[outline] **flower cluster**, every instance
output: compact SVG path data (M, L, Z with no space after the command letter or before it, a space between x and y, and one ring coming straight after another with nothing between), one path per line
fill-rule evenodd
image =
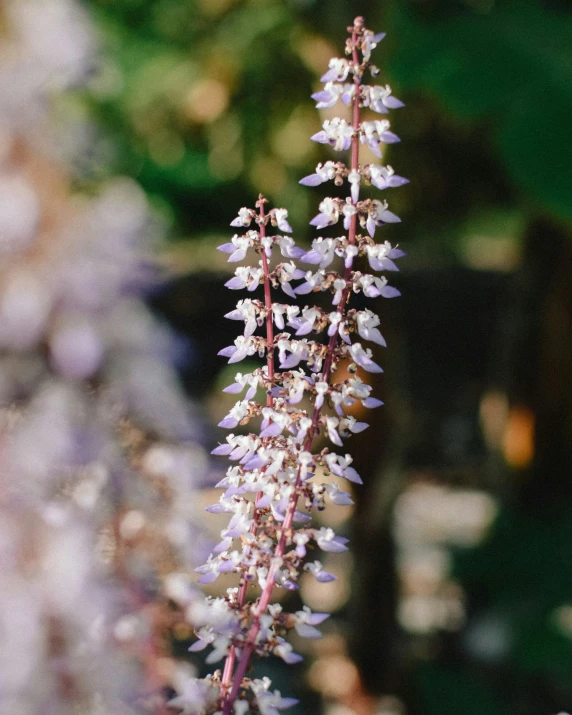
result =
M250 681L246 676L252 654L274 655L291 664L301 659L285 638L290 628L306 639L321 636L317 626L329 616L306 608L290 615L270 600L275 589L297 590L299 577L306 570L322 583L335 579L318 560L306 560L311 549L338 553L347 549L347 539L326 527L312 527L311 511L324 508L327 499L338 505L352 504L350 495L336 480L322 481L324 473L358 484L362 483L349 454L337 454L331 447L343 447L343 439L368 428L346 412L356 402L369 409L383 404L371 395L371 388L357 373L359 367L366 373L382 372L366 342L385 345L378 316L372 310L351 308L352 295L360 292L369 298L398 296L399 292L378 272L398 270L394 261L405 254L397 248L374 240L377 228L400 221L384 200L361 198L362 187L370 185L382 190L408 183L389 166L359 163L359 145L364 143L380 158L382 144L398 141L386 121L359 121L363 107L381 113L403 105L386 88L364 85L365 72L378 73L368 58L382 36L371 33L357 17L346 46L347 59L333 58L323 79L326 88L314 95L318 108L329 108L339 100L352 107L352 121L331 118L313 140L331 145L337 151L351 150L351 163L327 161L300 182L311 187L332 180L336 186L348 185L348 197L325 197L311 223L319 230L343 221L344 236L315 238L309 251L298 249L287 235L272 235L271 227L290 233L285 209L267 209L267 200L260 196L254 209L243 208L231 225L247 230L219 248L234 262L245 259L249 251L257 257L253 265L237 267L226 287L253 293L262 288L263 299L243 298L226 317L244 323L244 333L219 353L234 363L258 354L266 363L249 374L238 373L225 391L242 396L219 424L230 430L256 422L260 427L247 434L232 433L212 453L227 456L233 462L218 486L225 491L210 512L229 514L230 520L208 561L198 569L201 583L211 584L224 574L237 574L239 586L228 588L225 598L210 599L204 625L197 632L198 640L191 650L210 648L207 663L225 662L223 672L189 684L189 691L171 701L186 713L247 713L252 706L256 712L275 713L293 702L269 691L269 681ZM319 292L331 294L330 311L310 304L303 307L273 301L273 289L293 298ZM246 599L248 585L257 586L261 596L252 604ZM346 379L336 379L340 362L348 366ZM364 274L353 266L359 260L373 272ZM324 437L331 444L317 452L312 449ZM266 396L261 404L255 398L260 392ZM286 261L275 260L277 250Z

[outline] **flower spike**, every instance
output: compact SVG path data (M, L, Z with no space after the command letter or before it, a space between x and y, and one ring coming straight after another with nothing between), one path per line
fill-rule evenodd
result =
M285 208L267 208L267 200L260 195L254 208L242 208L230 226L245 230L220 247L231 263L240 263L254 253L253 265L238 265L226 287L248 293L226 317L244 323L244 332L219 353L232 364L258 354L265 364L248 374L239 373L224 391L241 397L218 425L231 430L254 423L260 426L248 434L231 434L212 451L232 462L218 486L225 490L218 503L207 509L214 513L227 513L231 519L206 563L197 569L201 582L209 584L232 572L240 585L228 589L224 598L207 599L204 624L199 623L193 652L209 648L207 662L224 662L222 674L197 681L171 703L198 713L278 712L296 702L270 690L270 680L250 680L246 675L252 656L274 655L291 664L302 659L283 636L292 629L304 638L319 638L318 626L329 616L305 608L289 615L270 599L276 589L296 590L301 573L308 572L323 584L336 579L317 560L307 561L308 550L317 548L326 553L346 552L348 540L328 527L311 527L311 509L323 509L326 499L339 506L353 504L350 494L342 489L343 481L359 485L363 480L352 465L351 454L339 454L326 446L316 453L317 439L343 449L345 439L369 427L346 412L357 403L372 409L382 404L356 373L382 373L367 343L385 346L378 316L369 309L351 308L352 295L392 298L400 294L380 272L397 272L396 260L405 254L399 248L373 241L377 229L400 220L383 200L363 196L368 186L383 191L409 183L388 165L359 163L360 145L366 145L381 160L384 145L399 141L386 118L362 122L360 113L365 107L383 115L403 105L387 86L369 86L363 82L368 70L374 78L380 71L370 63L371 53L384 36L367 30L360 16L349 29L345 58L333 58L322 78L324 89L313 95L318 108L331 108L339 101L351 107L351 122L340 118L327 119L313 140L350 154L350 163L327 161L299 183L313 188L330 181L347 188L346 197L324 197L310 223L319 231L338 225L342 235L315 238L309 251L299 249L290 236L272 235L272 229L292 233ZM275 300L277 289L291 298L325 292L331 294L331 311L307 304L304 308ZM349 362L348 377L340 382L331 379L341 361ZM257 601L249 604L246 597L249 585L260 589ZM373 271L369 274L354 269L358 257ZM322 471L340 480L320 481ZM314 270L297 267L299 261Z

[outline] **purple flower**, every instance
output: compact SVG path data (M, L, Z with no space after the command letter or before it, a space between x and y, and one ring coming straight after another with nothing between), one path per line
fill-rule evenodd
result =
M331 528L323 527L318 530L314 529L314 538L319 547L324 551L335 553L339 553L347 550L348 539L347 538L335 535L334 531Z
M350 64L348 60L344 58L332 58L329 62L329 70L320 79L321 82L332 82L330 81L344 82L346 79L350 70Z
M383 372L382 368L371 359L372 352L369 348L365 350L362 347L360 343L354 343L349 349L350 354L355 363L370 373L381 373Z
M339 215L339 202L335 199L328 197L319 204L319 214L314 217L310 222L310 225L314 225L316 228L320 229L337 222Z
M337 577L327 571L323 569L321 562L317 561L313 562L305 563L304 569L308 571L321 583L325 583L337 580Z
M409 180L401 176L395 175L393 168L389 166L386 167L374 164L367 167L366 166L372 185L381 190L388 188L395 188L409 183Z

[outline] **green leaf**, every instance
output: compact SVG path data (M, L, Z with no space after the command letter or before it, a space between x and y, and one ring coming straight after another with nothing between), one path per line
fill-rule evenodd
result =
M494 692L486 685L475 677L440 666L432 664L427 664L422 667L418 677L421 691L421 698L424 704L423 713L429 715L512 715L511 711L507 709Z
M513 103L499 132L498 145L500 155L510 173L521 187L531 194L539 202L561 218L572 222L572 143L570 129L572 113L572 95L558 95L554 87L548 85L535 92L533 97L528 92Z
M572 144L570 140L569 125L572 107L572 14L549 10L537 0L506 0L496 4L489 14L478 14L468 9L434 21L422 20L402 3L395 3L390 14L392 29L400 42L389 61L389 70L405 90L421 89L438 97L445 107L459 118L472 122L485 121L496 131L497 140L494 145L499 159L515 182L540 204L564 219L572 220Z

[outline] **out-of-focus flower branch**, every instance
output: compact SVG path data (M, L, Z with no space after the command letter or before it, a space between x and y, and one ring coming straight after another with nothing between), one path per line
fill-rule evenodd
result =
M143 300L157 227L141 189L130 179L109 180L91 199L71 193L70 168L63 160L62 136L51 110L51 98L83 83L92 68L96 44L88 18L75 0L8 0L1 6L3 41L0 50L0 542L0 710L17 714L118 713L165 712L165 687L172 692L193 669L174 660L169 644L173 627L197 595L187 575L196 560L192 545L197 540L192 491L208 467L208 460L194 436L196 426L172 369L172 345L170 335L154 320Z

